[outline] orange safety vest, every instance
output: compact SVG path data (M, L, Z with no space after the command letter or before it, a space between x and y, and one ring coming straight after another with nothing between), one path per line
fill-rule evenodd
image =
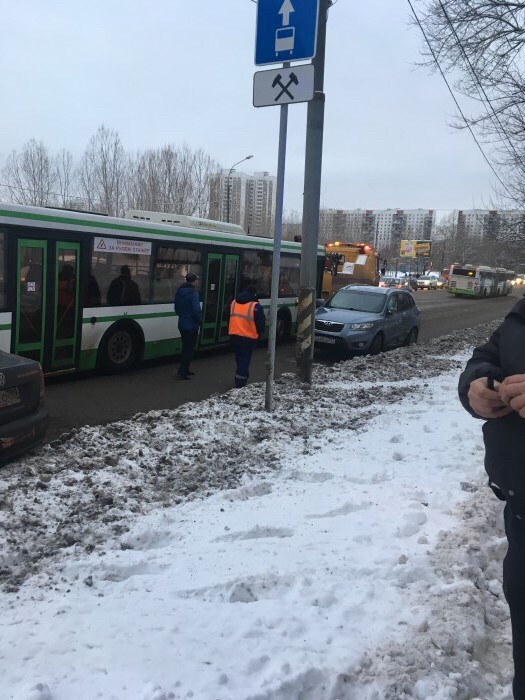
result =
M228 331L230 335L235 335L242 336L254 339L258 339L258 334L255 322L255 307L257 302L251 302L244 304L240 304L235 301L231 303L230 314L229 329Z

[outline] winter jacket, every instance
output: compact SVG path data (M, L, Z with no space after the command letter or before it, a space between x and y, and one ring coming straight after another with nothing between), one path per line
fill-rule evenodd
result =
M235 299L235 302L240 305L245 305L255 302L254 313L254 319L256 331L259 337L265 332L266 320L264 310L260 304L256 295L244 290L238 294Z
M514 411L503 418L488 419L483 426L483 432L486 452L485 457L485 467L489 477L489 483L498 496L506 500L512 512L525 515L525 420ZM475 349L473 354L459 380L459 396L464 407L473 417L480 418L470 407L467 396L470 384L475 378L492 376L497 382L516 374L525 374L525 299L516 304L487 343Z
M141 305L141 299L140 290L137 283L130 278L123 275L120 275L110 283L107 293L107 302L109 306L132 305Z
M178 329L184 331L194 331L198 330L201 324L201 311L199 295L193 284L187 282L180 286L175 295L174 306L175 312L178 316Z

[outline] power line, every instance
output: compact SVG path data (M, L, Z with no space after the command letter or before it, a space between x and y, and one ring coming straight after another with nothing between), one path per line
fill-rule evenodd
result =
M501 178L484 151L462 109L449 83L429 40L422 24L415 10L411 0L407 0L413 15L422 33L436 65L463 120L482 155L497 179L506 191L509 196L513 199L513 195L506 184Z

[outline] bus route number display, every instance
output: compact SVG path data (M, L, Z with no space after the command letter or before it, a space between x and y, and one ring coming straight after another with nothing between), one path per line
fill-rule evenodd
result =
M98 252L119 253L137 255L151 255L151 242L122 239L95 237L94 240L94 251Z

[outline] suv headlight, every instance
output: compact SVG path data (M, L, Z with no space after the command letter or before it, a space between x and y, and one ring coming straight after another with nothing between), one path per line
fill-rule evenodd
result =
M351 329L354 330L369 329L373 327L375 323L371 322L363 322L361 323L354 323L350 324Z

